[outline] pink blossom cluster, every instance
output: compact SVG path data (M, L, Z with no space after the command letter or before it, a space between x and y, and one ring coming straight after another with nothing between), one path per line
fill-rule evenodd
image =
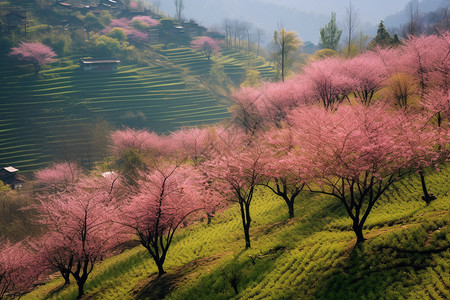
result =
M56 163L51 166L41 170L35 172L34 176L37 183L45 186L49 186L65 184L76 181L81 177L82 173L82 169L75 163L64 162L62 163Z
M146 24L150 27L156 26L160 23L158 21L149 16L136 16L131 19L131 23L133 23L135 21L140 21Z
M448 96L450 67L449 42L449 32L443 32L439 35L411 37L403 42L404 44L396 48L377 48L372 51L368 51L356 57L346 59L335 57L312 62L305 66L302 73L285 82L271 83L264 83L261 87L253 88L249 87L243 88L233 93L232 98L237 107L233 110L236 120L259 120L258 125L267 122L281 122L292 108L315 103L319 103L327 109L335 109L341 102L359 102L365 105L373 104L375 94L389 86L389 79L396 74L408 74L417 82L420 88L418 92L427 103L434 101L446 103L445 97ZM431 94L438 95L432 90L436 88L440 91L445 91L445 95L436 97L426 95ZM441 105L427 104L427 107L441 107ZM382 97L379 101L383 101L387 97Z
M36 76L43 65L51 63L55 61L56 54L50 47L38 42L32 43L21 42L17 47L11 48L11 53L10 51L9 56L15 57L18 59L32 64L34 68Z
M41 272L42 267L36 261L32 251L26 244L25 242L19 242L14 244L8 241L0 241L0 299L19 296L30 290L32 287L33 282L37 280Z
M114 28L120 28L124 29L128 39L135 41L139 41L140 42L148 40L149 36L147 32L133 28L133 23L137 21L142 23L149 27L153 27L158 25L160 23L154 19L149 16L134 16L131 20L126 18L113 19L109 25L104 29L99 32L102 34L106 34L110 32Z
M206 36L201 36L191 41L191 46L192 48L203 52L208 59L209 59L212 53L218 53L220 50L220 43L221 42L216 39Z

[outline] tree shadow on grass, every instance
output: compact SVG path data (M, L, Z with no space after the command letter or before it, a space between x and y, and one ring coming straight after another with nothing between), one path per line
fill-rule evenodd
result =
M167 273L160 277L157 277L156 274L151 277L149 282L140 290L135 295L137 299L164 299L166 295L168 295L182 278L185 276L181 273Z
M149 278L139 284L138 285L133 293L136 299L149 299L154 300L159 299L163 299L175 289L180 286L185 284L188 281L198 275L198 270L209 266L217 262L222 257L231 254L229 253L221 253L213 256L197 259L173 270L170 270L165 274L158 278L156 273Z
M68 284L64 284L64 282L60 285L59 285L53 289L49 291L49 292L44 299L49 299L61 292L65 289L70 287L70 285Z
M368 240L361 244L356 244L341 265L333 270L330 275L322 278L316 289L315 298L320 299L387 299L410 298L410 292L424 290L433 270L444 257L444 253L449 249L448 245L430 246L425 247L419 243L414 247L410 247L411 234L400 232L399 236L403 236L403 240L398 244L391 241L383 242L383 236L377 241Z
M295 223L293 224L292 229L282 234L284 240L291 240L295 242L305 238L323 230L333 221L339 219L346 218L350 219L341 202L333 197L312 193L305 193L305 196L297 203ZM312 204L319 202L321 205ZM348 230L352 229L349 226Z

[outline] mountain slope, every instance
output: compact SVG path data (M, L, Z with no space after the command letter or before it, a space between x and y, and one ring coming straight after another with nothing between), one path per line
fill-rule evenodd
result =
M167 132L186 126L209 124L225 120L229 115L226 100L210 91L202 81L208 79L211 66L215 64L224 64L225 73L239 85L245 78L246 67L250 66L259 71L264 79L273 78L274 70L260 57L250 54L227 51L209 60L202 54L187 47L159 51L160 61L149 60L148 66L142 66L122 64L115 73L102 72L98 73L82 72L76 64L78 60L76 56L63 58L65 65L58 63L46 68L37 78L30 73L31 69L24 65L13 71L10 63L6 61L0 62L0 78L3 83L0 87L0 110L3 117L0 121L0 165L12 165L23 171L33 171L53 160L74 160L83 162L88 167L96 161L101 160L105 152L107 129L104 121L108 121L110 129L124 125L134 127L146 127L158 132ZM103 134L103 140L96 139Z
M450 192L447 184L450 178L450 169L446 167L440 172L435 172L426 177L429 187L438 198L427 207L421 199L420 179L415 175L398 182L382 197L367 221L365 234L368 239L361 247L354 248L355 240L350 221L340 203L331 197L315 194L304 194L296 204L296 219L286 220L287 210L283 201L275 197L266 190L259 190L251 208L253 220L251 234L253 248L245 251L238 206L234 206L218 215L209 226L201 222L177 232L175 241L168 253L166 268L168 273L156 280L156 268L145 249L139 246L107 260L95 268L86 285L87 299L331 299L448 299L450 288L448 276L450 254L449 236ZM77 296L75 284L58 291L63 280L54 279L21 299L73 299ZM237 296L226 277L234 276L238 279Z

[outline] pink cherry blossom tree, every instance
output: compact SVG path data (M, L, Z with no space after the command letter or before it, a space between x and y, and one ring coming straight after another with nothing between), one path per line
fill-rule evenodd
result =
M119 155L132 149L135 150L141 154L145 153L149 153L156 157L171 155L177 150L177 145L169 136L163 135L158 135L157 133L144 130L140 130L128 128L124 128L126 129L114 131L111 136L113 144L112 148L114 155Z
M41 66L51 63L55 61L56 54L50 47L45 45L41 43L31 43L21 42L18 47L12 47L9 55L17 58L17 59L25 61L30 63L33 65L36 75L39 73Z
M219 211L225 207L226 203L222 201L220 195L213 187L202 165L204 163L212 159L214 153L213 149L217 134L217 132L222 132L224 129L217 127L208 127L206 128L188 128L179 130L170 134L170 139L176 144L176 148L178 149L174 155L177 161L184 162L191 164L199 173L203 178L203 188L202 186L203 194L202 200L205 202L205 211L207 218L207 224L210 224L212 219L217 211Z
M266 82L261 86L256 88L252 87L244 87L234 92L231 98L234 104L232 111L235 123L244 128L247 132L252 134L268 126L273 125L279 126L284 120L288 112L296 107L313 103L312 99L313 95L310 86L302 75L297 75L295 78L280 82L272 83Z
M345 61L343 68L346 76L348 76L352 81L352 91L362 104L366 105L370 105L376 92L383 88L386 84L386 81L388 74L385 68L377 56L371 52L366 52L366 53Z
M436 115L438 126L441 126L442 120L448 112L448 98L450 66L450 32L442 32L437 35L429 35L411 36L406 40L401 48L402 54L399 59L402 66L402 71L410 75L418 84L418 92L421 98L421 101L428 110ZM428 193L425 181L424 170L420 170L419 173L424 194L423 199L428 203L437 198L432 194Z
M244 87L233 93L231 98L233 105L230 109L231 113L233 117L233 123L239 126L245 130L248 134L253 135L264 127L266 123L261 112L255 102L259 101L259 97L263 97L259 89L251 87Z
M136 42L142 42L148 40L149 36L146 32L144 32L134 29L129 29L125 30L125 32L127 35L127 39Z
M78 164L70 162L65 162L61 163L55 163L48 167L41 170L35 172L34 176L37 184L46 187L52 188L63 187L68 184L77 181L82 175L82 170Z
M405 41L401 49L403 53L399 58L404 70L415 78L419 83L421 98L427 93L429 89L435 86L439 86L444 89L448 89L450 69L450 33L444 32L440 35L431 35L427 36L423 35L419 36L411 36Z
M65 244L64 240L62 240L63 236L57 233L53 232L49 232L33 243L32 246L36 253L36 260L40 266L50 272L56 269L59 271L64 280L64 285L70 284L70 279L71 271L73 267L74 260L74 256L70 248Z
M423 96L422 103L425 109L431 114L431 118L436 117L437 127L439 127L435 130L448 130L448 121L450 117L450 94L448 89L444 89L440 86L438 86L433 88ZM428 192L425 177L425 170L420 170L419 174L422 186L423 194L422 198L428 205L431 201L436 199L436 196Z
M84 285L93 269L96 262L102 258L113 247L119 242L119 236L112 220L114 213L114 207L111 203L111 192L104 187L108 185L99 184L96 180L86 178L68 187L64 192L52 193L39 198L39 203L33 207L39 212L39 221L47 227L51 239L46 239L43 244L45 253L50 261L48 263L57 267L62 267L63 272L69 271L78 285L78 299L84 295ZM111 179L98 179L102 181Z
M437 123L438 127L441 127L443 120L449 120L450 116L450 95L449 90L442 89L441 86L433 89L428 93L424 97L422 102L423 106L437 118Z
M307 82L314 93L312 97L322 103L325 109L334 109L347 98L348 100L348 95L351 91L354 84L354 80L346 74L344 67L345 61L338 58L327 58L322 60L313 62L307 66L304 70Z
M173 239L176 230L185 223L187 223L194 213L204 208L205 203L202 200L202 182L195 170L191 167L165 163L157 167L141 173L136 185L131 187L130 197L124 201L120 207L119 222L130 229L130 233L135 234L143 246L147 249L157 266L159 278L165 273L164 266L168 251Z
M295 218L294 207L295 201L304 189L306 185L305 178L306 169L291 162L290 155L296 144L292 131L286 128L273 128L264 133L263 139L267 144L267 149L268 153L265 157L266 161L262 166L265 179L261 184L283 199L288 207L288 214L289 218Z
M25 243L21 242L12 245L9 241L0 241L0 299L8 298L20 295L31 289L33 281L36 281L40 273L39 267L36 263L33 253L26 247Z
M173 147L177 149L175 154L179 159L179 161L190 160L196 166L200 164L209 158L209 153L211 149L213 142L214 128L185 128L173 132L169 135L169 139L174 143Z
M209 61L211 54L216 53L218 53L220 49L220 45L219 47L220 42L217 40L207 36L201 36L192 41L191 42L191 47L196 50L202 51Z
M246 249L251 247L250 238L250 232L251 220L250 207L256 187L264 180L263 167L265 151L259 144L250 140L248 136L241 131L237 130L229 130L219 135L214 145L215 154L211 160L204 163L203 167L208 176L213 182L214 188L221 194L224 201L228 201L239 205L244 234Z
M116 162L118 166L120 173L125 177L129 184L133 184L138 179L140 170L145 170L152 166L157 166L163 160L170 157L173 158L179 146L170 136L162 135L144 130L140 130L125 128L125 129L116 131L112 133L111 138L113 143L112 148L113 153L116 157Z
M313 179L318 187L310 186L314 191L334 196L340 200L352 221L352 228L356 235L358 243L364 241L363 230L364 224L376 202L385 191L401 177L411 172L432 164L439 157L434 148L445 137L439 136L439 132L424 126L418 115L410 116L404 111L389 112L384 107L376 106L368 107L354 106L344 106L338 108L336 112L325 111L317 108L304 109L292 113L291 118L292 129L298 142L295 153L291 156L292 161L308 170L309 178Z
M117 27L125 29L129 27L131 21L126 18L122 17L124 18L115 19L111 20L110 25L109 23L108 27L113 28Z

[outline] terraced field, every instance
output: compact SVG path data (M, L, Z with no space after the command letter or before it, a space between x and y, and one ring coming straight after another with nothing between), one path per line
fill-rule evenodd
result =
M165 66L138 67L133 65L120 66L117 73L93 73L81 72L76 65L52 68L41 71L39 78L34 77L27 66L16 68L4 60L0 65L0 79L2 83L0 87L0 166L12 165L23 171L34 171L54 159L80 159L84 162L97 160L99 155L92 148L95 123L105 119L115 127L125 124L132 127L143 126L159 132L165 132L185 126L213 123L228 117L227 106L199 85L194 79L199 76L208 76L212 63L223 63L226 74L239 85L245 78L245 68L249 67L259 71L264 79L273 78L273 69L265 63L263 59L252 54L242 53L231 50L225 50L210 61L200 52L187 48L178 48L160 51L169 60ZM63 60L76 63L77 55Z
M0 79L7 84L0 85L0 165L13 165L22 171L33 170L39 167L54 156L55 145L67 149L72 147L87 148L92 135L85 130L86 125L95 123L101 118L116 126L123 124L145 126L160 132L172 130L180 127L220 121L228 116L227 107L199 86L185 80L182 71L175 68L123 66L115 73L84 73L78 70L77 65L63 68L55 68L42 71L39 79L30 74L22 75L19 71L13 72L5 68L1 68Z
M269 80L273 78L275 74L274 68L268 65L266 61L262 58L257 56L253 53L248 53L231 49L222 49L219 56L212 56L210 62L200 51L194 51L190 48L175 48L177 49L163 50L160 52L177 66L187 69L191 73L198 75L208 75L212 62L223 64L226 75L237 84L241 83L245 80L246 68L249 68L260 72L262 79Z
M327 196L315 194L304 194L296 204L296 219L286 220L287 209L283 200L276 198L265 189L259 189L251 207L252 219L251 236L253 249L245 250L238 206L234 206L218 215L210 225L200 222L177 232L173 246L169 251L165 269L168 273L156 280L157 269L145 249L139 246L106 260L95 268L86 285L87 299L156 299L163 296L167 299L449 299L450 293L449 269L450 251L449 237L450 191L447 184L450 178L450 167L442 171L429 174L427 180L430 190L439 198L427 206L421 199L420 179L415 175L399 182L383 196L369 217L364 234L368 239L362 246L353 248L356 240L349 226L349 219L338 201ZM75 283L61 290L56 290L64 282L58 278L26 295L21 299L75 299L77 290ZM233 277L238 279L237 296L227 278Z
M261 78L265 80L269 80L273 78L275 74L275 71L273 67L268 65L268 63L262 58L257 56L253 53L239 52L231 49L227 49L222 51L221 56L217 58L217 62L223 64L225 71L230 78L236 82L242 82L245 78L245 68L249 68L257 71L261 74Z

